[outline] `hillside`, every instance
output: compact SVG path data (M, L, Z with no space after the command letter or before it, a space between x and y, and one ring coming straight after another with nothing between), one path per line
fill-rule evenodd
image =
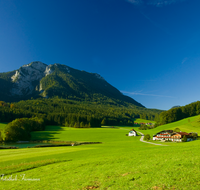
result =
M198 132L196 133L200 134L200 116L198 115L199 116L195 116L183 119L182 120L167 124L159 126L153 129L147 130L141 130L142 133L146 134L150 134L152 136L158 132L162 131L163 130L174 130L175 128L179 128L181 131L186 132Z
M165 124L173 122L186 118L198 115L200 114L200 101L196 101L196 102L191 103L184 106L172 108L168 110L161 113L157 122L162 125Z
M0 73L0 85L2 90L0 92L0 100L10 102L42 97L46 98L58 96L63 98L74 99L82 101L93 101L110 102L110 104L119 104L124 105L131 104L134 106L144 107L144 106L131 98L122 94L121 92L110 84L103 78L99 74L95 73L89 73L85 71L81 71L67 66L59 64L47 65L41 62L33 62L29 64L24 65L15 71L4 73Z

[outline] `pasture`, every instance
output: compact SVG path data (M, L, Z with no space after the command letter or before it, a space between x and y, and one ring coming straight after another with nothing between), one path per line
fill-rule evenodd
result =
M187 118L186 118L182 120L175 122L160 126L156 128L148 130L137 130L145 134L150 134L151 136L151 137L158 132L166 129L167 130L174 130L175 128L179 128L181 131L186 132L197 132L200 136L200 116L195 116ZM135 129L137 129L136 127Z
M134 123L150 123L155 124L157 122L149 120L148 120L137 118L138 119L134 119Z
M53 140L102 142L102 144L91 144L71 147L34 148L29 148L10 150L1 150L0 159L0 168L2 176L0 182L1 189L64 189L70 190L83 189L121 189L125 190L132 189L153 189L200 189L200 155L199 151L200 141L196 141L184 143L168 143L169 146L158 146L145 143L139 141L140 136L134 137L125 136L132 127L108 127L85 129L79 129L55 126L48 126L45 131L35 132L32 133L32 138L40 140ZM194 127L193 125L198 123L196 118L191 118L190 122L186 121L179 121L181 126L185 126L186 128L182 127L186 132L190 132ZM168 129L171 127L166 125L150 130L141 130L142 133L147 133L151 134L164 129ZM172 129L179 126L170 124ZM194 122L191 126L186 122L191 123ZM187 126L190 126L187 131ZM137 132L137 127L134 128Z

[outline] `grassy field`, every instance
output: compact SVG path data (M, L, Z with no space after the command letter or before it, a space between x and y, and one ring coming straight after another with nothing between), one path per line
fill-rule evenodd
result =
M168 143L169 146L157 146L145 143L139 141L140 137L131 137L125 136L132 127L116 127L112 128L108 127L87 129L78 129L55 126L48 126L45 131L32 133L32 138L36 139L76 141L99 141L103 144L93 144L70 147L36 148L28 148L13 150L1 150L0 159L0 166L1 174L5 175L1 177L0 185L1 189L65 189L69 190L84 189L103 189L122 190L134 189L143 190L150 189L154 190L169 189L200 189L200 152L199 154L200 140L196 141L184 143ZM175 124L171 124L163 126L150 130L145 130L140 132L152 134L164 129L173 129L178 127L183 131L189 132L192 130L200 131L200 126L198 129L198 117L192 117L189 122L188 119L180 121ZM135 127L136 131L139 128Z
M151 123L155 124L157 122L149 120L147 120L138 118L133 121L136 123Z
M145 130L138 130L136 127L135 129L145 134L150 134L152 136L158 132L164 130L174 130L175 128L179 128L181 131L186 132L197 132L200 136L200 116L195 116L193 117L187 118L179 121L164 125L158 127L153 129Z

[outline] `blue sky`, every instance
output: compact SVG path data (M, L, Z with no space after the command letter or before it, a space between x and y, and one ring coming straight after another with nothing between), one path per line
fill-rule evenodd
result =
M196 0L0 0L0 59L1 67L0 72L5 72L14 70L25 64L35 61L40 61L48 64L58 63L67 65L76 69L83 70L90 72L98 73L119 90L142 104L148 108L154 108L167 110L176 105L185 105L198 100L200 95L200 89L198 86L200 79L199 73L200 69L200 13L199 9L200 5L200 1Z

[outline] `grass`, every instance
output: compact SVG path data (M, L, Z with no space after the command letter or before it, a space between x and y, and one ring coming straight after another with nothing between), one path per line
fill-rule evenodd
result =
M152 136L158 132L162 131L163 130L174 130L175 128L179 128L181 131L186 132L197 132L200 136L200 116L192 116L194 117L187 118L179 121L164 125L160 126L157 127L157 128L146 130L140 130L136 129L139 131L145 134L150 134Z
M200 141L196 141L185 143L168 143L169 146L157 146L145 143L139 141L140 137L129 137L125 136L132 127L118 127L110 128L110 127L86 129L78 129L55 126L48 126L44 132L33 132L32 138L39 140L45 138L49 140L82 141L99 141L103 144L93 144L70 147L34 148L29 149L1 150L0 159L0 167L1 173L6 175L3 177L12 178L17 176L17 180L10 180L0 181L0 187L3 189L65 189L73 190L100 189L109 189L113 190L120 189L126 190L131 189L137 190L146 189L158 190L165 189L200 189L200 184L199 180L200 176L200 158L199 151ZM179 121L178 123L159 127L154 129L141 131L143 133L154 133L161 130L179 127L189 133L196 125L196 132L200 131L200 127L197 127L198 117L190 118L190 122L187 120ZM135 127L136 131L139 128Z
M136 123L151 123L155 124L157 122L149 120L147 120L138 118L133 121Z

